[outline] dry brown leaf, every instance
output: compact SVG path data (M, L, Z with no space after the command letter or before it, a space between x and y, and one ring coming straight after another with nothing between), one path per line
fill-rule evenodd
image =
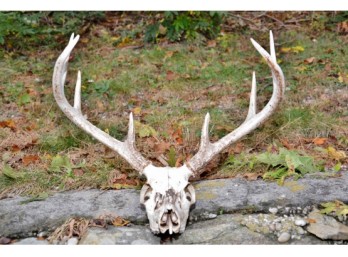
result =
M176 76L175 77L175 73L171 71L167 71L166 76L166 80L170 81L174 80Z
M306 64L312 64L315 60L317 58L313 57L311 57L304 60L305 65Z
M311 219L309 218L305 221L308 221L306 222L312 224L317 222L316 221L315 219Z
M74 176L82 176L84 173L85 172L81 169L73 169L73 172Z
M231 149L231 151L235 154L239 154L243 151L244 147L244 144L240 142L236 143L238 144L232 146Z
M12 145L11 148L12 153L13 152L17 152L21 150L21 148L17 145Z
M348 21L344 21L337 24L337 29L338 33L344 35L348 34Z
M154 150L157 154L161 155L159 154L162 154L169 149L171 144L167 142L161 142L157 144L154 146Z
M321 145L325 144L328 139L329 138L314 138L312 142L316 145Z
M245 173L244 175L243 173L243 178L244 178L250 181L254 181L258 179L261 175L262 174L256 173Z
M290 149L292 148L287 139L280 139L280 140L282 144L285 148Z
M214 40L209 40L207 43L207 47L214 48L212 47L216 47L216 41Z
M0 121L0 128L5 128L5 127L9 128L14 131L16 131L16 126L14 121L9 119L10 120Z
M125 226L129 224L130 222L131 221L126 220L121 217L116 217L112 222L113 225L116 226Z
M22 160L22 161L25 166L27 166L31 163L35 163L35 162L40 160L40 159L38 155L27 155L23 157Z
M167 51L165 55L165 59L172 57L174 53L174 51Z

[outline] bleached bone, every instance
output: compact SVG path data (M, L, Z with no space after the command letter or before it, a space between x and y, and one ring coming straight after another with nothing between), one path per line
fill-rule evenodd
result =
M265 59L272 72L273 84L273 93L269 102L261 111L257 113L256 104L256 82L255 73L253 73L252 86L249 109L246 120L242 124L242 125L215 143L211 143L209 139L209 122L210 118L209 113L206 115L202 130L199 152L181 167L174 168L168 167L155 167L150 161L145 159L136 149L135 144L135 135L132 112L129 116L129 121L128 134L125 141L122 142L112 137L89 122L82 113L81 108L81 74L79 70L78 73L73 106L69 104L65 96L64 87L66 77L69 58L71 52L79 40L79 36L72 35L68 44L57 60L54 68L53 79L53 91L55 99L59 107L70 120L87 133L122 156L131 166L141 174L145 174L147 181L140 193L140 202L145 206L151 229L153 233L182 233L185 229L191 205L195 203L195 192L193 187L189 182L190 176L198 176L206 164L227 147L252 131L266 121L276 109L283 97L285 86L285 81L281 68L277 65L272 32L270 32L270 54L265 51L258 43L251 39L252 43L256 49Z

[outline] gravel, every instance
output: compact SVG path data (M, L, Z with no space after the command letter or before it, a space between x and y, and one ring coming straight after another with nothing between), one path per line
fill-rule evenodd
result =
M282 232L278 238L278 242L283 243L285 243L289 241L291 237L291 235L287 232L283 232L283 234Z

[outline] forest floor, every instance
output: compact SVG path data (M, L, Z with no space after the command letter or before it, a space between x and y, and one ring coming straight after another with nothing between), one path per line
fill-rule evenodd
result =
M256 71L258 87L258 107L260 111L272 94L272 82L270 70L250 42L251 37L269 50L269 29L273 30L278 62L283 70L286 80L285 98L278 110L266 123L227 149L208 165L200 179L224 178L241 176L251 180L262 178L281 180L293 174L300 176L305 173L326 168L338 170L347 163L348 137L348 64L347 59L348 29L339 24L332 24L329 28L312 14L274 13L231 13L223 26L221 35L215 40L198 39L190 42L172 43L162 40L155 44L144 44L142 38L141 16L134 17L109 13L105 21L90 25L73 51L66 83L66 96L72 100L77 70L82 70L82 110L91 122L117 139L122 140L126 135L129 113L133 112L135 118L137 148L147 158L157 165L179 166L195 154L198 149L204 116L208 111L211 115L210 136L214 142L239 126L247 116L252 71ZM54 101L51 84L54 63L68 41L66 37L59 48L39 47L28 50L16 55L5 55L0 64L0 199L12 194L28 194L38 197L44 197L53 192L72 189L93 188L140 188L144 181L122 158L83 132L67 119ZM292 170L288 161L300 160L299 167Z

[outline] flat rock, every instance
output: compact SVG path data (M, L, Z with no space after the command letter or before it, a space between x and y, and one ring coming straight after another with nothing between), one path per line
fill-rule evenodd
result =
M249 181L242 179L227 179L203 181L195 183L197 201L194 208L189 215L192 222L203 220L215 214L230 213L241 211L260 212L268 212L269 208L276 206L298 206L303 207L317 203L338 200L348 203L348 172L343 172L341 177L332 178L326 177L322 178L310 177L295 181L289 180L285 182L284 186L280 186L275 183L261 180ZM55 194L42 201L36 201L23 204L27 197L17 197L0 200L0 236L15 238L20 237L26 237L34 231L51 231L69 218L74 217L96 218L104 214L113 214L118 215L136 224L143 224L148 222L144 208L139 203L139 191L130 189L103 191L94 189L92 190L70 191Z
M320 238L325 240L329 239L334 240L348 240L348 226L345 225L337 221L332 217L325 215L321 214L318 210L315 210L309 214L308 218L315 221L314 223L310 223L308 227L307 226L307 231L315 235Z
M49 242L46 240L39 240L35 237L30 237L28 238L23 239L16 241L18 242L12 243L15 245L49 245Z
M169 240L164 240L163 244L180 244L184 245L189 244L242 244L246 245L257 244L279 244L276 237L273 237L252 231L239 223L243 216L239 214L229 214L227 215L219 215L216 219L203 221L198 222L188 226L186 230L183 234L174 236ZM125 244L161 244L161 238L151 233L147 227L135 225L130 227L115 227L109 226L108 229L98 228L90 228L83 238L80 240L80 244L94 245ZM309 235L299 240L292 240L286 243L288 244L326 244L323 241L313 236Z
M89 228L85 235L80 240L79 244L86 245L133 245L156 244L160 244L160 238L154 235L150 232L149 228L144 226L134 225L130 227L119 227L109 226L108 229L100 228Z

